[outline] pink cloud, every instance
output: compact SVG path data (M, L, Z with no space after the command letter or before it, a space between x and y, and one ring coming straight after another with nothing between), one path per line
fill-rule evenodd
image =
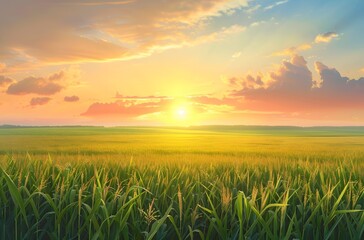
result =
M315 86L316 84L312 77L312 73L307 66L305 59L301 56L294 55L290 61L284 61L277 70L269 74L269 78L266 85L257 88L249 87L243 87L232 92L230 96L239 97L243 97L245 101L243 108L257 110L282 111L286 112L331 110L364 108L364 96L362 93L364 90L364 78L354 80L344 77L334 68L330 68L319 62L316 63L316 69L321 78L321 82L319 86Z

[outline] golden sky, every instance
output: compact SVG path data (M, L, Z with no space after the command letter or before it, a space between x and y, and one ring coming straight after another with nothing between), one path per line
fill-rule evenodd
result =
M361 0L342 1L336 0L314 1L276 0L123 0L119 1L81 0L0 0L0 124L47 125L177 125L230 124L267 125L364 125L364 50L362 46L364 17L360 11L364 6Z

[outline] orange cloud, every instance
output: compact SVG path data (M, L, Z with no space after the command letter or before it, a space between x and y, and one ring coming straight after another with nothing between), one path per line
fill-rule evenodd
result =
M101 103L97 102L90 105L86 112L85 112L80 115L85 116L91 116L95 117L102 116L113 116L117 115L127 117L135 117L151 113L159 112L164 111L166 106L170 103L170 100L159 100L155 102L151 101L143 102L139 103L134 100L128 101L118 101L111 103Z
M119 99L128 100L145 100L162 99L171 99L171 97L165 96L155 96L151 95L147 96L130 96L124 95L117 93L116 94L115 98Z
M118 94L117 97L119 100L109 103L103 103L97 102L90 105L86 112L82 113L81 116L98 117L109 117L116 116L124 118L133 118L149 114L158 113L165 113L169 111L172 107L180 104L181 102L188 106L190 110L199 113L206 112L210 106L226 105L225 99L219 99L207 96L187 96L183 98L175 98L163 96L123 96Z
M27 62L45 64L57 64L86 61L109 61L115 59L128 59L148 55L154 51L194 44L217 39L217 34L203 31L199 32L189 31L209 19L209 18L226 14L248 5L248 0L198 0L194 1L184 0L178 2L159 0L152 1L148 0L122 1L77 1L50 1L46 2L36 1L30 5L17 1L9 1L0 8L2 19L0 23L0 33L2 37L2 42L0 46L0 58L8 62ZM234 25L220 30L224 34L232 34L238 30Z
M61 91L64 87L60 82L58 81L63 79L64 78L64 74L65 73L62 72L52 75L47 78L37 77L28 77L22 80L17 82L10 85L7 90L7 94L18 95L34 94L45 95L52 95Z
M52 98L46 97L34 97L36 98L32 98L30 102L30 106L34 106L43 105L47 104L51 99Z
M65 96L64 99L65 102L75 102L79 101L79 97L74 95L72 96Z
M271 55L275 56L291 56L298 53L299 52L308 50L312 48L312 45L310 44L302 44L296 47L292 47L285 49L282 51L276 52Z
M15 81L15 80L12 79L8 77L2 76L0 76L0 87L7 87Z
M69 81L73 81L78 77L78 73L72 67L71 69L64 71L63 70L57 73L52 74L47 77L37 77L31 76L17 82L13 81L12 82L7 89L6 93L12 95L25 95L30 94L47 95L51 95L55 94L59 92L65 88L70 84L75 84Z

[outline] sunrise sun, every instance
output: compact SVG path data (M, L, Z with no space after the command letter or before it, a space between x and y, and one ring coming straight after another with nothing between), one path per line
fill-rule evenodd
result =
M181 107L182 108L178 108L176 111L176 114L178 118L182 119L186 118L187 113L186 109Z

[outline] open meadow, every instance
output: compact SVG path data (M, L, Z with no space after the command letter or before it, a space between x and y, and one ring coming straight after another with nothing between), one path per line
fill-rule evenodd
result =
M316 127L312 128L272 127L213 126L182 128L123 127L117 128L89 127L59 127L21 128L8 126L0 128L0 239L314 239L364 239L364 127Z

